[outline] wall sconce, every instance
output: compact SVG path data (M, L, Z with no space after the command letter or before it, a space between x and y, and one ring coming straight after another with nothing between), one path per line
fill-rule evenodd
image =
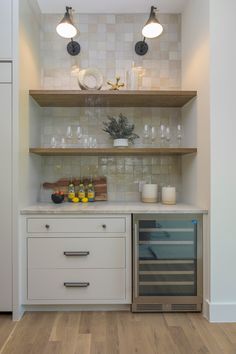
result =
M74 56L79 54L81 49L79 43L73 40L73 36L74 37L77 35L78 31L73 22L71 13L72 11L72 7L70 7L66 6L66 11L63 18L57 26L56 29L57 32L61 37L71 39L67 46L67 50L70 55Z
M146 54L148 50L148 44L145 42L146 38L150 38L150 39L158 37L163 31L163 27L159 22L156 16L156 12L157 8L151 5L151 9L149 18L142 30L142 35L144 36L143 41L136 42L135 49L136 54L141 55L141 56Z

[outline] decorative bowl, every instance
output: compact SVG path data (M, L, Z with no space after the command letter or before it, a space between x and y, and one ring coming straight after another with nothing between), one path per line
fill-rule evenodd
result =
M56 204L59 204L63 202L64 200L64 195L54 194L52 194L51 197L52 201Z

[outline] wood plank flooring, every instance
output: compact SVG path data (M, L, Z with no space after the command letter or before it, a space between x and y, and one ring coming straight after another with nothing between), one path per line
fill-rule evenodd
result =
M199 353L226 354L236 354L236 323L230 324L211 324L199 314L134 314L127 312L32 312L25 314L21 321L17 323L12 322L10 315L0 315L0 354L192 354Z

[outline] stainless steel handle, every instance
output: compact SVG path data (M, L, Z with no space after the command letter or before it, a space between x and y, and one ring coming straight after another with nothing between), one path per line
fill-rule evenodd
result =
M67 251L63 252L64 255L69 257L80 256L87 256L91 253L88 251Z
M81 288L87 287L91 284L88 282L64 282L64 286L68 288L80 287Z
M138 280L139 282L138 275L138 254L137 250L138 244L137 225L135 222L134 227L134 274L135 272L134 281L134 287L135 297L138 297Z

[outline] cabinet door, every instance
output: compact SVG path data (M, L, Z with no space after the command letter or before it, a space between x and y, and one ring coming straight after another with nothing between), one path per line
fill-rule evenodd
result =
M11 124L12 116L11 88L11 84L0 83L0 142L1 146L0 153L0 164L1 168L0 181L1 210L0 217L0 226L1 224L0 233L0 311L12 311L12 264L11 251L12 233L11 206L12 190L11 186L12 172L12 158L11 160L12 150ZM7 1L3 2L7 4Z
M12 56L12 0L3 0L5 1L1 1L0 22L0 59L10 59Z

